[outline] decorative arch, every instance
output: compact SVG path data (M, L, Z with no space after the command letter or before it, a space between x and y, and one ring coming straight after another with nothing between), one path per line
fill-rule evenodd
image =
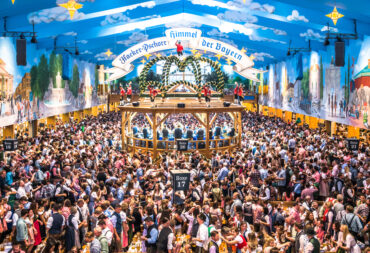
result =
M213 82L205 83L214 87L215 87L218 92L222 92L224 85L224 78L220 66L215 62L208 58L202 57L196 58L198 57L190 56L186 57L182 62L177 56L161 56L152 59L145 65L139 77L140 90L143 94L148 85L158 86L162 93L162 97L165 97L167 91L172 87L181 83L193 88L199 95L203 87L201 80L201 75L200 62L204 62L209 64L213 68L217 75L217 81ZM171 83L169 83L170 68L174 63L178 68L180 72L184 72L187 66L191 65L195 76L196 84L193 84L187 81L178 81ZM151 67L156 63L164 59L165 63L163 69L162 78L161 82L155 81L147 81L147 75Z

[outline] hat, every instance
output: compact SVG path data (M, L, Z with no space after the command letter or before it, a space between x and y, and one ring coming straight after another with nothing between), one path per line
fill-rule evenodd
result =
M313 228L309 228L306 230L306 234L310 236L311 235L312 236L316 235L316 233Z

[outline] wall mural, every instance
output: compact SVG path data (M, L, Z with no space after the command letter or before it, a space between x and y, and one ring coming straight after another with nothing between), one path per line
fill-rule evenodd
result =
M97 90L98 85L104 81L99 76L99 72L95 64L90 63L71 58L70 63L71 67L70 80L63 80L63 59L62 55L43 50L37 50L35 45L31 44L27 44L27 66L17 66L16 61L16 49L15 44L11 38L0 38L0 126L4 126L47 117L83 109L106 103L106 96L99 96Z
M333 45L327 47L327 51L323 51L306 53L298 53L284 61L269 66L269 71L264 74L264 78L268 87L268 92L261 96L261 103L268 106L329 120L340 123L369 129L368 117L369 113L370 95L370 37L365 37L364 40L346 42L345 59L345 67L337 67L334 65L335 59L335 50Z

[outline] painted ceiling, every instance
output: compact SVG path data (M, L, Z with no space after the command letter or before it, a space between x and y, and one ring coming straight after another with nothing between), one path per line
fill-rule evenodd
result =
M357 23L357 31L360 38L366 35L370 35L370 0L338 0L334 1L320 0L217 0L83 0L76 1L83 7L75 12L72 21L68 9L58 6L69 0L13 0L1 0L0 17L7 17L7 30L12 31L32 31L32 22L37 33L38 48L53 50L56 41L57 47L71 47L77 41L81 59L109 66L114 58L130 46L148 39L165 36L165 30L169 28L184 27L193 27L201 30L204 36L223 41L235 46L240 49L245 48L247 55L253 54L255 58L255 66L260 67L286 58L290 40L293 48L307 47L310 39L312 50L325 50L323 43L329 23L331 32L348 33L354 33L354 19ZM333 11L334 7L345 17L340 18L335 26L327 15ZM110 57L104 54L108 49L113 53ZM206 52L206 56L213 57L212 53Z

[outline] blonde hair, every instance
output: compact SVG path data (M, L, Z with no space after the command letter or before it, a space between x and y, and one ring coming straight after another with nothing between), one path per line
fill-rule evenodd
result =
M343 240L346 241L346 238L348 234L350 234L348 227L348 226L343 224L342 226L341 224L341 230L343 233Z

